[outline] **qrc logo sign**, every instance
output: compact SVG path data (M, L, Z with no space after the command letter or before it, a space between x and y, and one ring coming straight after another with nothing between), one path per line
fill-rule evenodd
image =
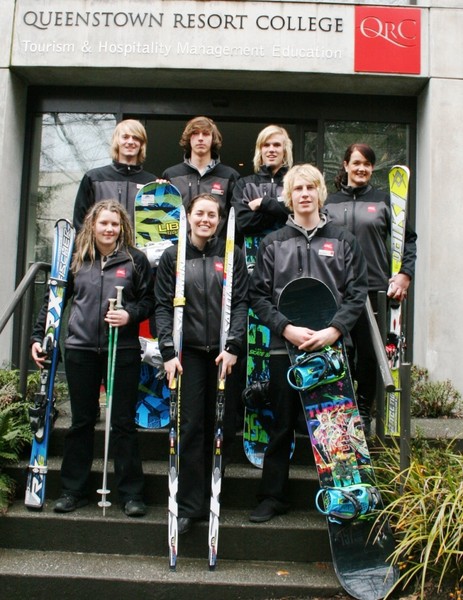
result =
M421 14L420 9L397 8L385 8L362 6L357 6L355 10L355 57L354 70L359 71L410 74L419 74L421 70Z

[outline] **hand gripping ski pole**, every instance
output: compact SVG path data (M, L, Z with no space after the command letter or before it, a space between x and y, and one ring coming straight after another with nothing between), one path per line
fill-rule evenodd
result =
M105 427L105 441L102 488L96 491L103 496L98 505L103 508L103 516L105 516L105 509L111 505L111 502L107 500L106 496L111 492L107 487L107 479L111 418L116 357L118 338L118 326L109 325L108 354L107 379L106 392ZM122 296L123 286L115 286L117 291L117 299L109 299L110 310L118 309L122 309Z

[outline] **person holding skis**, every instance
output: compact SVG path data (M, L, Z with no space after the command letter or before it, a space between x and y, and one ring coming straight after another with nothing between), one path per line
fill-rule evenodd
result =
M280 227L286 223L289 212L283 201L282 194L284 176L293 163L292 148L292 143L286 130L278 125L269 125L258 134L253 161L254 173L239 180L234 189L232 203L235 209L235 214L238 231L245 236L253 236L262 235Z
M97 202L106 199L116 199L123 205L133 222L134 202L137 193L142 186L158 179L156 175L143 170L143 164L146 158L147 136L145 128L138 120L127 119L118 123L113 133L111 145L112 164L92 169L83 176L77 194L74 207L73 224L78 233L82 227L87 211Z
M274 421L265 455L258 497L259 505L250 513L250 521L258 523L267 521L289 509L287 499L290 453L294 430L301 405L299 394L287 383L287 373L290 363L285 344L287 340L302 350L313 351L334 343L342 336L346 339L364 307L367 294L367 271L365 259L357 241L350 232L333 224L321 209L327 193L323 175L311 164L293 166L285 176L283 194L286 206L294 214L289 216L285 226L267 235L261 243L250 282L249 297L251 306L263 323L271 329L269 398L274 417ZM294 279L305 276L317 278L329 287L337 299L339 308L328 327L318 331L293 325L277 308L278 298L285 285Z
M377 309L377 291L387 291L389 298L399 302L405 298L415 270L417 236L407 220L406 225L404 251L400 273L391 278L391 258L390 243L391 221L390 194L373 188L370 182L377 159L372 148L364 143L353 143L346 149L343 161L335 182L338 191L328 196L324 209L334 223L346 228L356 236L367 260L368 270L369 295L373 310ZM355 357L352 371L353 377L357 384L357 401L366 437L370 436L372 407L376 396L376 359L369 328L366 312L364 310L351 332L355 353Z
M182 373L180 395L180 430L178 508L178 534L186 533L195 521L209 516L209 507L216 394L219 368L222 378L231 375L227 381L224 426L224 465L229 459L231 444L235 431L234 396L232 392L233 368L242 349L246 338L248 277L242 252L235 246L234 253L234 266L230 329L224 351L219 353L225 240L216 236L222 216L221 205L217 197L209 194L200 194L192 199L186 208L190 232L186 248L185 287L185 304L183 312L183 330L182 361L174 354L173 329L176 262L176 247L167 248L160 260L155 285L155 317L160 350L169 382L178 373Z
M194 196L205 193L216 197L219 203L223 217L220 221L217 232L218 236L225 237L227 216L230 208L233 189L240 174L234 169L221 163L219 154L222 144L222 136L217 126L213 120L204 116L198 116L187 122L180 139L180 145L184 151L184 161L166 169L162 175L162 179L168 180L179 189L182 195L184 205L188 206Z
M71 425L66 435L61 472L62 496L55 502L54 511L61 513L70 512L88 503L90 474L93 458L94 432L99 406L100 385L102 380L107 384L108 336L109 325L118 329L111 421L115 477L121 505L126 515L133 517L142 516L147 512L143 499L143 474L135 421L135 414L141 358L138 327L139 323L150 316L154 309L154 287L152 271L145 255L133 247L133 232L127 212L117 200L103 200L94 205L86 216L82 229L77 236L66 293L66 301L71 302L67 336L65 342L65 367L71 406ZM41 345L44 335L48 302L46 298L32 333L32 357L38 366L42 368L44 358L41 354ZM108 299L116 297L116 286L122 286L122 309L110 309Z

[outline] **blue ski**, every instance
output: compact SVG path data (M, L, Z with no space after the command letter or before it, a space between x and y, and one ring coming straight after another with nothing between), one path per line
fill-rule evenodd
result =
M47 357L40 377L40 389L34 399L34 404L30 409L31 428L34 435L33 440L25 494L25 505L30 508L41 509L44 503L47 466L48 443L54 420L54 402L53 395L54 383L59 357L59 339L66 288L75 235L75 231L71 224L65 219L59 219L55 225L51 272L48 284L49 288L49 297L44 340L42 344L42 351Z

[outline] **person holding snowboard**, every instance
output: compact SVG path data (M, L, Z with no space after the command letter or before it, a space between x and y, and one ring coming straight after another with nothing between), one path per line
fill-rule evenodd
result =
M108 340L109 325L118 329L111 421L111 439L113 451L116 484L121 505L126 515L133 517L145 515L146 509L143 499L143 474L135 421L135 415L141 359L141 351L138 336L139 323L150 316L154 309L154 287L152 271L145 255L133 247L133 234L129 218L125 210L117 200L103 200L91 208L77 237L66 292L66 301L71 303L67 334L65 342L65 367L71 406L71 425L66 435L61 470L62 496L55 502L54 511L60 513L70 512L88 503L90 475L93 458L94 433L99 407L100 385L102 380L107 384ZM48 302L46 298L32 333L32 357L39 367L44 366L41 346L44 335ZM114 310L109 307L108 300L116 297L116 286L122 286L122 309Z
M160 350L169 382L178 373L182 373L179 405L180 427L178 510L178 530L180 534L187 532L195 521L209 515L210 490L216 395L219 368L222 378L227 377L224 425L224 465L229 458L231 444L235 431L234 398L232 382L234 374L233 369L246 339L248 277L242 252L235 246L230 330L224 350L219 353L225 240L216 236L222 214L218 198L209 194L200 194L192 199L186 209L190 232L186 247L185 288L185 304L183 312L183 338L181 363L175 352L173 338L173 329L176 262L176 247L167 248L160 259L155 285L156 308L155 315Z
M347 339L350 331L364 308L367 294L367 270L365 258L355 237L348 231L333 224L321 210L327 193L324 179L318 169L308 164L294 166L285 176L283 194L286 206L294 214L289 216L285 226L267 235L261 243L250 282L249 297L251 306L263 323L271 329L269 398L274 417L269 443L265 455L258 497L259 504L250 515L250 521L258 523L267 521L289 509L287 499L290 453L294 430L301 405L299 393L287 383L287 373L290 363L285 344L287 340L302 350L315 351L334 343L342 336ZM319 279L327 285L336 297L339 307L328 327L319 331L293 325L277 308L278 298L285 285L294 279L308 276Z
M179 189L182 195L184 205L187 206L197 194L210 194L218 199L223 217L220 221L217 232L220 237L225 237L227 216L230 208L233 189L240 174L234 169L221 163L219 153L222 146L222 136L217 126L213 120L204 116L199 116L190 120L186 125L180 139L180 145L184 151L184 161L166 169L162 175L162 179L168 180Z
M404 252L400 273L391 279L391 258L390 243L391 221L390 194L373 188L370 182L376 162L375 153L369 145L362 143L353 143L346 150L343 162L335 181L337 192L328 196L324 209L334 223L346 228L356 236L367 260L368 272L369 295L373 310L377 309L377 291L387 291L389 297L399 302L405 298L415 270L417 235L406 221ZM371 338L366 312L364 311L351 332L355 353L352 375L357 384L357 401L366 437L371 434L371 413L376 394L376 358Z
M245 236L253 236L262 235L280 227L286 223L289 212L283 201L282 194L284 176L293 163L292 142L286 130L278 125L269 125L258 134L253 161L254 173L239 180L234 189L232 203L235 209L235 215L238 231Z
M116 127L113 133L111 147L112 164L92 169L83 176L76 197L73 216L73 225L78 233L82 227L87 211L97 202L106 199L116 199L124 206L133 223L134 201L137 193L142 186L158 179L156 175L143 170L143 164L146 158L147 136L145 128L138 120L127 119L120 122Z

